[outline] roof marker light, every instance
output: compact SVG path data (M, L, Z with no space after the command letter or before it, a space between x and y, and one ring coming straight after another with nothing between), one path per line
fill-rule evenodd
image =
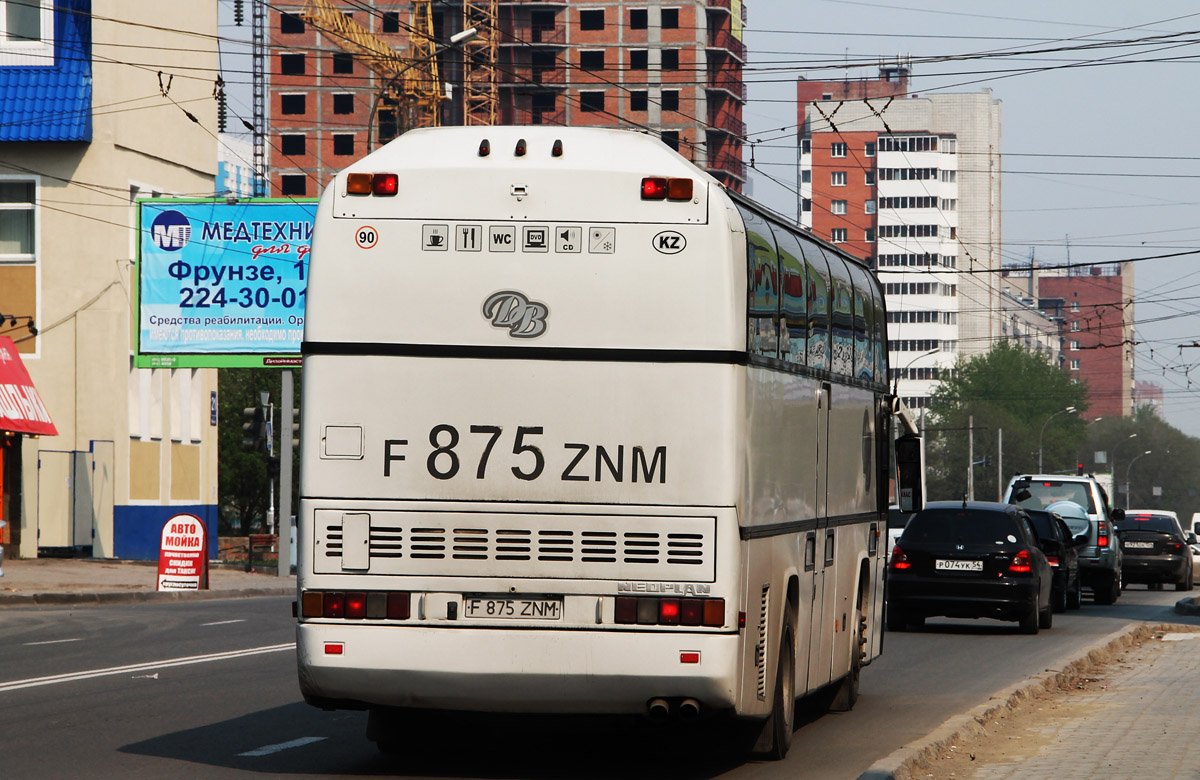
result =
M563 145L561 140L555 140L552 147L552 153L551 151L553 157L561 157L563 154Z
M525 139L518 139L514 152L514 156L520 157L526 155L527 147Z
M369 195L372 190L372 174L366 173L348 173L346 181L347 193L355 195Z
M374 195L379 196L393 196L397 194L398 190L398 175L394 173L377 173L373 175L372 184L372 190Z
M481 157L485 157L489 156L490 152L490 143L488 139L483 139L480 144L478 151L478 155Z

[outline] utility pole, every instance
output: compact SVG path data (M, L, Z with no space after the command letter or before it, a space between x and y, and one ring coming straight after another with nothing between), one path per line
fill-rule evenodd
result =
M294 402L294 380L292 368L282 370L281 429L280 448L281 452L280 475L280 518L278 542L278 576L285 577L290 575L291 546L292 484Z
M968 465L967 486L968 484L967 496L968 500L974 501L974 485L973 472L974 468L973 445L973 414L968 419Z
M997 488L998 492L997 497L998 502L1002 501L1005 487L1003 479L1002 442L1002 429L998 429L997 450Z

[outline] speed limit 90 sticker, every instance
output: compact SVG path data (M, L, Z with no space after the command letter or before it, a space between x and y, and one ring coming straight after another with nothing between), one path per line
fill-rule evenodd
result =
M372 249L377 245L379 237L378 231L370 225L363 225L357 229L355 236L355 240L358 247L362 249Z

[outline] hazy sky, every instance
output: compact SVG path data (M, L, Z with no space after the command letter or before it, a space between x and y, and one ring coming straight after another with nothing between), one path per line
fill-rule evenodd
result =
M913 57L912 91L922 94L990 89L1002 103L1002 192L1003 256L1006 262L1025 261L1033 249L1040 264L1089 262L1103 262L1195 251L1182 257L1145 260L1135 263L1135 377L1163 384L1168 422L1191 435L1200 437L1200 348L1181 348L1200 339L1200 151L1196 147L1200 115L1195 82L1200 73L1200 5L1174 0L1143 0L1135 4L1108 0L1008 0L1004 4L953 0L858 1L854 0L746 0L749 100L744 116L760 173L752 173L752 196L786 215L795 216L795 80L802 75L813 80L876 75L879 58Z

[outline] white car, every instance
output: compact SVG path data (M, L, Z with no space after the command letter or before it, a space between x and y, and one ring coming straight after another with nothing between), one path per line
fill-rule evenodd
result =
M1190 547L1193 560L1193 583L1200 583L1200 543L1192 543Z

